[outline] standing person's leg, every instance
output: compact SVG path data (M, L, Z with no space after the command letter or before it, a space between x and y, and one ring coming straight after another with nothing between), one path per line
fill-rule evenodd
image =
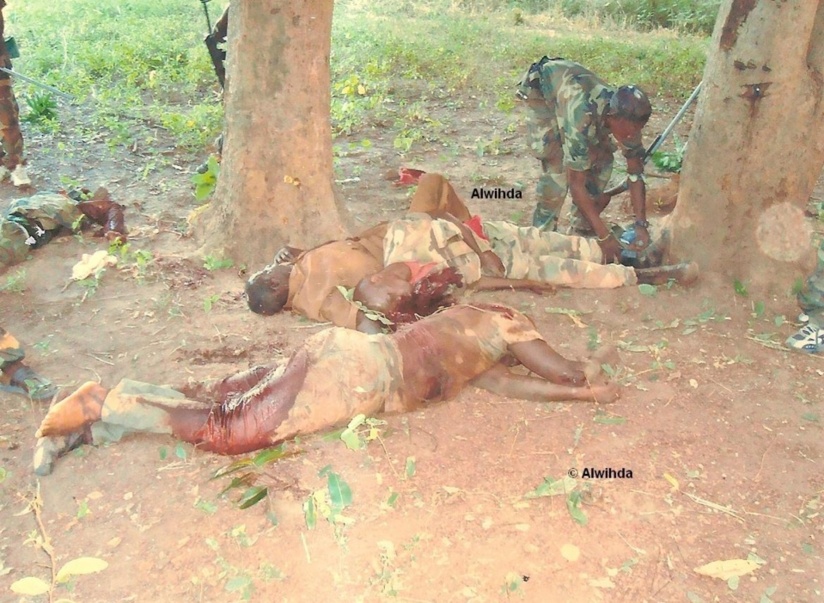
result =
M816 353L824 351L824 240L818 251L818 262L815 271L809 276L801 290L797 295L797 299L802 312L807 315L807 323L786 341L787 346L795 350L808 353Z
M27 176L23 154L23 141L19 121L19 108L12 89L11 75L0 71L0 135L4 148L2 176L0 180L4 180L11 173L12 183L16 186L30 185L30 180ZM4 31L4 18L2 14L3 3L0 7L0 65L11 70L12 65L10 56L5 44Z
M533 109L529 125L530 149L541 162L542 174L539 178L536 189L538 200L533 215L532 225L542 230L553 231L557 229L558 221L568 190L566 171L563 161L563 149L562 138L554 116L544 115L543 108L540 112Z
M595 201L596 210L600 215L612 199L603 192L609 182L612 173L614 159L611 151L604 149L596 149L590 151L592 163L586 183L587 190L592 196ZM591 237L595 234L592 227L576 205L572 202L569 212L569 221L568 234Z

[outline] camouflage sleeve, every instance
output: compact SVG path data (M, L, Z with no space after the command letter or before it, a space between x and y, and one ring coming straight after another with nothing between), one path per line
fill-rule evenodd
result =
M563 139L564 165L569 169L577 171L587 171L593 166L589 156L589 147L597 142L595 135L596 129L594 104L590 102L589 97L579 83L573 80L567 80L559 89L557 94L556 113L557 120Z

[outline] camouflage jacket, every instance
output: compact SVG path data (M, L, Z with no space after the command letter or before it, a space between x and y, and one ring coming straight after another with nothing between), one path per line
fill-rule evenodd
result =
M63 195L54 193L40 193L13 201L0 218L0 269L25 260L31 248L37 245L39 237L47 231L57 230L62 227L72 229L82 215L73 200Z
M563 141L564 166L577 172L591 169L590 148L599 148L614 153L617 148L605 123L605 111L615 90L591 72L579 64L565 59L543 59L532 66L520 83L519 96L526 99L538 118L556 122ZM621 145L622 152L626 158L643 157L644 149L640 135L626 146Z

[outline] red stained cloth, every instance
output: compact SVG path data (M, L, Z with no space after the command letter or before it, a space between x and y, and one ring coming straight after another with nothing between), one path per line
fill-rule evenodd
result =
M394 186L411 186L417 184L421 176L426 173L425 171L411 168L400 167L398 172L399 176L398 180L394 181Z
M483 240L488 241L488 237L485 235L482 223L482 218L478 215L474 215L471 219L464 222L464 224L473 231L473 233Z

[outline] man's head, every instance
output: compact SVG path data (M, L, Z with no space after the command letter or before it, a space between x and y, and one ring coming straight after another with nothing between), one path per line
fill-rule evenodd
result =
M289 293L289 280L293 266L288 264L286 265L270 265L250 277L245 286L248 305L251 311L264 315L272 315L281 311L287 302Z
M650 102L646 94L635 85L620 86L611 97L607 113L609 127L615 138L621 142L628 141L638 135L649 119L652 111Z
M610 99L609 108L609 115L621 119L634 122L643 126L647 123L652 111L651 104L646 94L638 87L634 85L626 85L618 88Z

